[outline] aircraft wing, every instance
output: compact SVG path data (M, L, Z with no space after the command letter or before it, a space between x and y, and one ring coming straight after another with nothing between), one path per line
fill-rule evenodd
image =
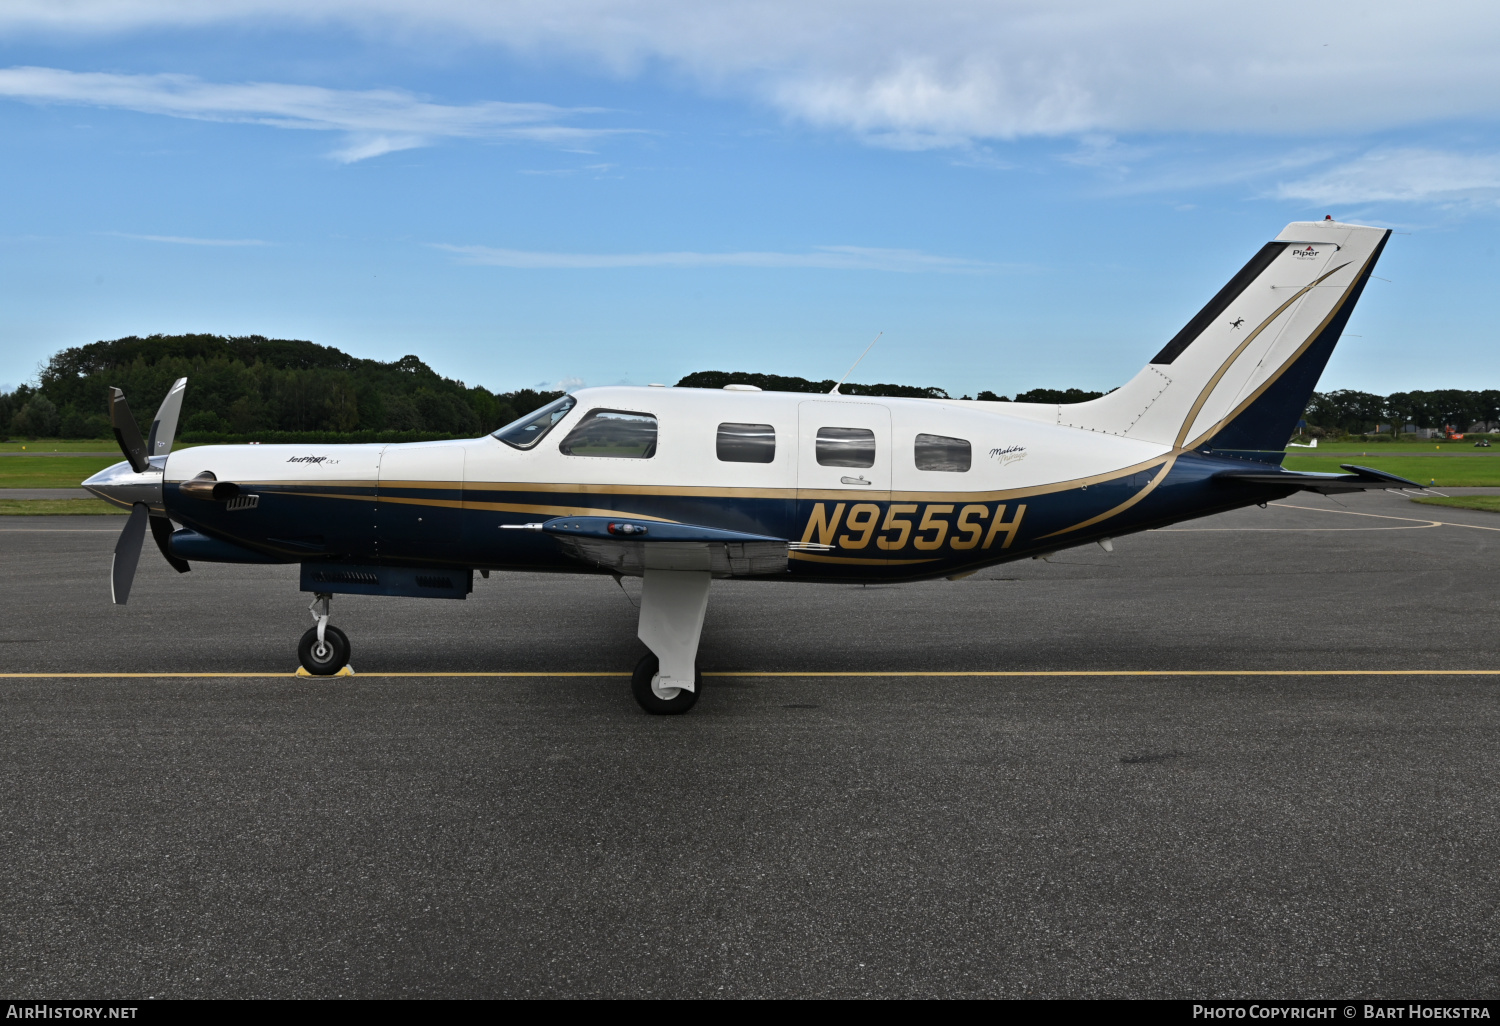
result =
M789 540L768 536L676 523L604 517L561 517L525 527L552 535L572 558L621 574L639 576L647 569L711 571L715 576L755 576L784 573L788 567Z
M1286 487L1329 494L1375 489L1406 488L1422 488L1418 483L1385 472L1355 465L1340 465L1348 474L1341 474L1276 470L1227 470L1214 474L1213 479L1224 484Z

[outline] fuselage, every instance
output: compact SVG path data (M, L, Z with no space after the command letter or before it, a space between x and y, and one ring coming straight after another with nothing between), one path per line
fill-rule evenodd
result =
M1210 477L1235 462L1150 441L1056 423L1056 407L983 402L625 386L579 390L572 408L529 448L518 448L495 437L411 444L202 446L175 451L165 460L163 510L192 532L268 562L321 560L505 570L599 572L568 556L550 536L505 528L565 516L604 516L689 524L786 539L792 543L787 578L814 581L908 580L952 575L1285 495L1290 489L1227 489ZM228 503L188 496L181 485L206 472L239 486L241 497ZM605 436L575 440L584 423L653 429L649 448ZM193 558L217 558L199 547Z
M1057 405L771 393L733 383L722 389L610 387L568 394L483 438L415 444L206 446L170 451L187 379L177 379L143 437L120 388L110 388L110 422L127 461L88 478L84 487L130 511L115 547L110 574L112 600L126 604L147 530L172 568L188 573L192 562L297 563L314 622L297 644L301 670L320 676L350 672L348 636L329 622L335 593L461 599L472 591L474 569L640 575L638 638L648 649L631 674L632 691L643 710L665 716L692 708L702 676L697 657L712 579L730 577L838 583L963 577L984 567L1281 497L1303 488L1328 493L1413 485L1386 472L1345 464L1346 475L1283 472L1284 447L1389 237L1390 231L1329 221L1292 224L1259 251L1140 372L1119 388L1083 403Z

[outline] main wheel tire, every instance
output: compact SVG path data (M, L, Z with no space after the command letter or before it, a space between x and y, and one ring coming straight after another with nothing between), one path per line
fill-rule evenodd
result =
M702 687L702 674L695 664L695 690L677 689L667 689L676 693L666 697L653 686L653 681L659 671L659 658L654 654L648 654L637 664L632 677L632 691L637 702L648 713L659 715L674 715L687 712L695 705Z
M311 674L321 676L334 675L348 664L350 655L350 644L346 635L338 627L327 625L324 634L324 643L320 649L316 627L310 628L302 637L298 646L299 663Z

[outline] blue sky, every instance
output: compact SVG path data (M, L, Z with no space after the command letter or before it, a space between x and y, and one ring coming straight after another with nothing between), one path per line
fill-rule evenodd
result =
M554 0L548 4L389 0L12 2L0 12L0 385L14 387L60 347L131 334L195 331L305 338L383 360L415 352L440 372L493 388L672 381L695 369L739 369L837 378L877 332L885 332L855 378L1009 393L1036 386L1110 388L1132 375L1260 245L1289 221L1333 216L1399 230L1322 383L1325 388L1493 387L1500 203L1500 10L1477 4L1244 5L954 2L911 5L873 0L689 4L668 0Z

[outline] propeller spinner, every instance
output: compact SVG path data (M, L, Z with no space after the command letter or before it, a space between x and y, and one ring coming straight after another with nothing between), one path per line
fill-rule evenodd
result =
M112 601L118 605L127 603L148 524L162 556L180 573L190 571L189 563L171 554L168 544L173 530L164 510L162 484L165 464L175 436L187 380L181 377L172 386L157 412L148 436L143 438L121 389L110 388L109 406L112 429L127 462L111 466L81 483L83 487L113 504L132 509L115 547L111 575Z

